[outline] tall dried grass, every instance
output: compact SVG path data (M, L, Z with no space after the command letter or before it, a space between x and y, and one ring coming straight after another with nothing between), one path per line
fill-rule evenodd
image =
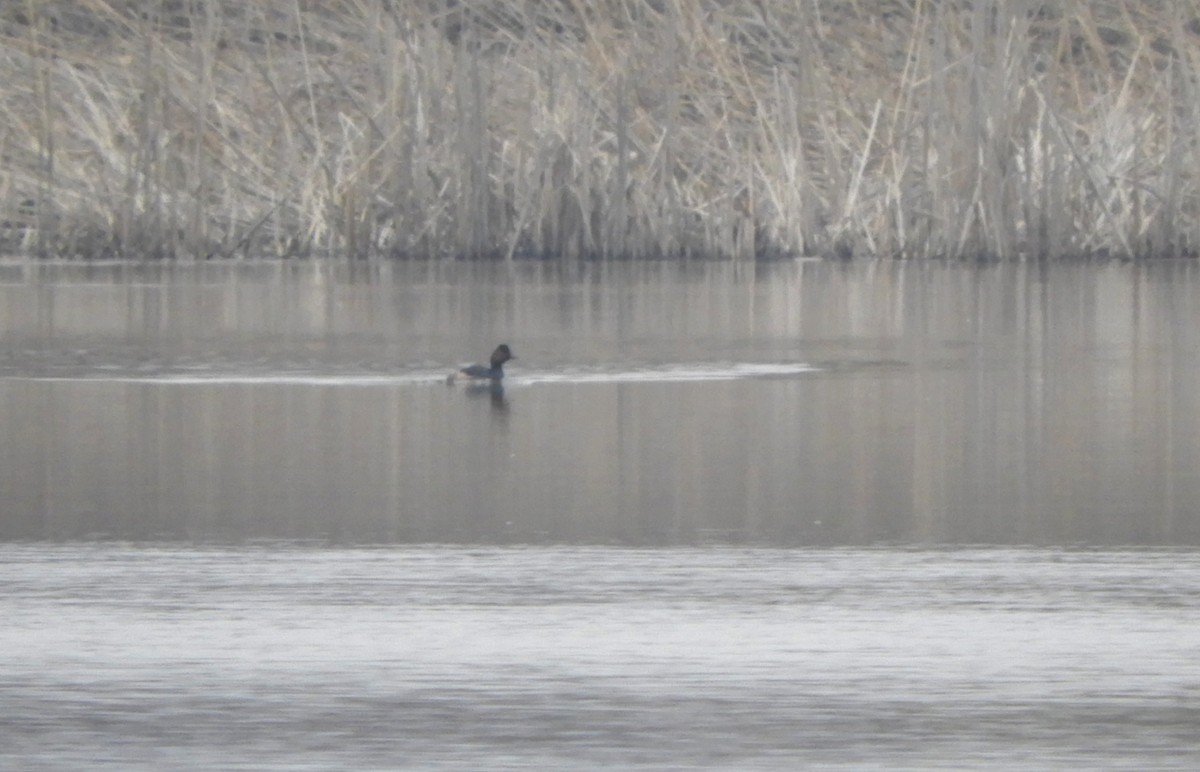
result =
M92 256L367 255L496 257L753 257L802 254L1015 258L1025 257L1191 255L1200 243L1200 98L1200 10L1193 1L894 0L867 4L826 0L478 0L340 0L336 2L199 0L27 0L0 8L0 250L41 255Z

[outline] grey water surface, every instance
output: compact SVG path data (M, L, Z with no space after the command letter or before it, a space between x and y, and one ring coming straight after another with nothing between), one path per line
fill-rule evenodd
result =
M517 264L326 262L65 264L0 261L0 769L514 769L1075 768L1194 769L1200 760L1200 347L1200 273L1192 262L993 264L868 262ZM503 391L445 386L444 375L505 341L516 351Z
M0 769L540 769L1055 768L1196 769L1200 762L1195 730L1200 723L1200 557L1181 551L1069 551L1038 549L583 548L566 546L329 548L274 545L230 547L39 544L0 549L0 702Z

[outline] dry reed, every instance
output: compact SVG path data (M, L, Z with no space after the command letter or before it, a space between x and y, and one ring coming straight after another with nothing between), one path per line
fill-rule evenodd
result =
M1199 137L1200 10L1191 2L932 0L851 3L828 0L544 0L341 0L337 2L198 0L26 0L0 9L0 251L51 256L178 257L328 255L439 257L753 257L796 255L1001 258L1192 255L1200 244Z

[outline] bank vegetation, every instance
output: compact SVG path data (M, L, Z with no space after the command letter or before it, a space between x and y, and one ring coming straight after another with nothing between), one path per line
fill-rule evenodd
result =
M864 2L824 0L256 0L26 0L0 6L0 253L71 257L390 256L398 257L717 258L872 255L905 258L1026 258L1191 256L1200 244L1200 15L1196 0L887 0Z

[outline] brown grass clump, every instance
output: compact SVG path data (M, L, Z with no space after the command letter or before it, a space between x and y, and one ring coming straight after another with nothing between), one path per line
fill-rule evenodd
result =
M1195 2L922 0L880 2L721 0L403 0L260 0L25 0L0 7L0 251L55 256L385 255L423 257L752 257L811 254L997 258L1193 254L1199 243L1200 10Z

